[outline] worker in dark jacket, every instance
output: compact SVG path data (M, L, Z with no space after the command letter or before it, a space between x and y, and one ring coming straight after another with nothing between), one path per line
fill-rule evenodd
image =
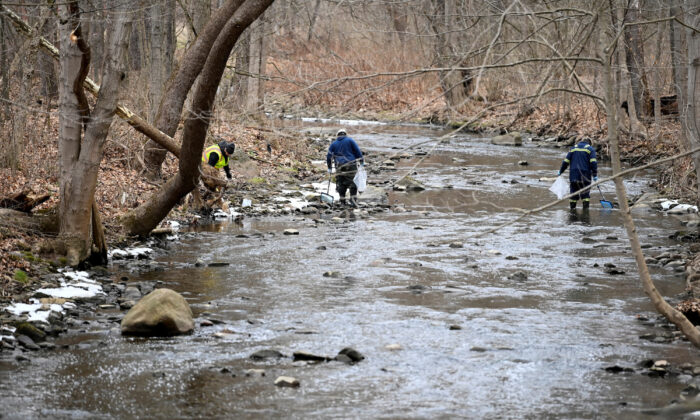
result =
M232 178L229 166L229 157L233 155L235 151L235 144L231 142L222 141L217 144L211 146L205 149L202 155L202 163L208 163L212 168L219 169L223 168L228 179Z
M350 189L350 198L349 205L352 207L357 207L357 187L354 182L354 178L357 171L357 163L364 165L363 155L358 145L352 138L348 137L345 130L342 129L337 132L337 136L328 149L327 158L328 173L330 174L332 170L332 163L335 162L336 170L336 189L340 197L340 205L346 205L345 195L347 190Z
M557 175L561 175L569 166L570 193L579 193L570 198L570 208L575 210L579 197L583 202L583 209L589 208L590 200L590 190L591 180L597 181L597 163L595 150L591 145L591 139L585 138L574 146L567 154Z

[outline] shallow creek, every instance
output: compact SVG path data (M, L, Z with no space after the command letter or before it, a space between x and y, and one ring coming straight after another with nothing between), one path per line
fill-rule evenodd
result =
M129 282L161 281L186 297L196 317L212 317L224 323L197 328L191 336L161 339L124 338L119 334L118 324L87 320L83 330L59 337L57 350L33 354L30 363L0 362L0 412L4 418L275 418L640 418L639 409L664 406L688 385L674 378L648 377L636 365L644 359L664 359L674 364L699 362L696 351L688 342L654 343L638 336L661 329L638 321L637 315L655 318L652 306L642 290L618 211L602 210L595 190L590 211L571 214L565 203L478 238L474 235L516 218L520 210L544 205L555 197L541 177L553 177L566 151L527 143L521 147L493 146L488 139L463 135L440 145L416 168L414 178L429 186L422 192L390 192L390 203L405 206L406 212L387 212L333 222L328 215L248 218L237 224L227 221L200 228L196 235L185 234L165 252L157 252L151 271L133 273L113 266L115 282L125 275ZM369 153L391 152L444 134L439 130L401 126L350 126L349 133ZM650 256L681 247L667 237L683 227L677 218L647 209L634 212L640 237ZM248 357L257 350L276 349L288 356L299 350L332 356L349 345L367 358L353 366L337 362L313 364L295 362L289 357L255 362ZM650 267L658 288L668 297L684 290L683 273L660 267ZM398 177L417 162L417 158L400 160L396 172L382 173L381 178ZM646 176L626 181L631 195L648 190ZM296 377L300 388L279 388L272 384L279 375ZM616 374L603 369L614 364L636 371ZM610 276L603 269L610 262L626 274ZM612 182L602 188L608 200L615 196ZM246 375L247 369L265 369L265 376ZM299 235L282 235L286 228L299 229ZM210 262L229 262L230 266L206 267ZM610 175L609 166L601 164L601 177ZM226 329L222 339L213 336ZM460 241L464 247L449 247Z

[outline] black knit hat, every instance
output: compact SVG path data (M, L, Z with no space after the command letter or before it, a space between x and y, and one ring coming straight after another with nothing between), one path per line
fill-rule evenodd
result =
M228 155L233 155L235 151L235 145L233 142L229 142L225 147L225 150Z

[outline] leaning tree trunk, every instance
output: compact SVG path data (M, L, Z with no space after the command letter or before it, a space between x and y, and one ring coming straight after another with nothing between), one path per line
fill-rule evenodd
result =
M90 57L89 49L80 29L80 17L76 0L57 6L61 17L59 24L59 34L61 46L61 69L59 87L60 104L59 121L59 161L60 169L59 240L65 248L69 265L76 266L87 260L91 255L92 240L101 240L101 228L92 229L98 222L94 200L100 162L103 154L103 148L116 107L119 89L124 76L125 53L131 25L126 19L126 13L118 13L112 28L100 93L91 115L82 85L89 69ZM103 256L105 250L101 249L99 253Z
M156 118L156 127L162 132L171 137L175 135L186 98L203 67L214 42L224 26L244 2L244 0L228 0L225 5L217 10L197 38L195 42L187 51L176 74L169 79L160 102ZM150 139L145 145L144 160L147 170L151 177L160 177L161 166L167 152L165 148Z
M632 251L634 255L643 289L652 302L656 310L676 326L689 340L695 347L700 347L700 332L682 313L671 306L663 297L655 287L648 269L628 203L626 191L622 177L614 177L622 171L619 150L617 114L618 110L612 74L612 54L613 46L609 46L602 56L606 57L604 63L605 85L608 137L616 192L624 225L626 230Z
M230 52L243 31L269 7L273 0L247 0L235 13L218 34L199 76L201 80L198 84L193 96L192 108L185 121L178 173L144 203L125 216L122 221L129 234L145 235L156 227L167 215L177 202L192 190L199 180L199 170L204 143L217 90L226 66ZM183 65L193 64L185 62ZM208 24L204 32L209 28Z

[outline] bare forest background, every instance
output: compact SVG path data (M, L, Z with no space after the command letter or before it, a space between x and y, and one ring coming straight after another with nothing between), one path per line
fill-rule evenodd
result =
M42 250L67 255L71 266L98 255L98 261L107 259L105 235L118 231L126 235L147 235L198 185L200 156L204 146L222 139L233 140L250 155L261 154L269 143L274 161L298 171L309 157L303 139L284 133L281 117L324 116L439 123L472 132L525 130L541 138L571 141L584 136L593 138L602 155L611 157L615 175L622 170L614 163L621 158L637 165L686 152L662 165L658 185L665 193L698 201L699 156L692 153L700 144L696 79L700 58L698 0L494 1L444 0L373 1L310 0L122 1L84 0L58 3L31 1L0 4L0 169L3 180L0 196L45 196L40 207L57 214L56 238Z

